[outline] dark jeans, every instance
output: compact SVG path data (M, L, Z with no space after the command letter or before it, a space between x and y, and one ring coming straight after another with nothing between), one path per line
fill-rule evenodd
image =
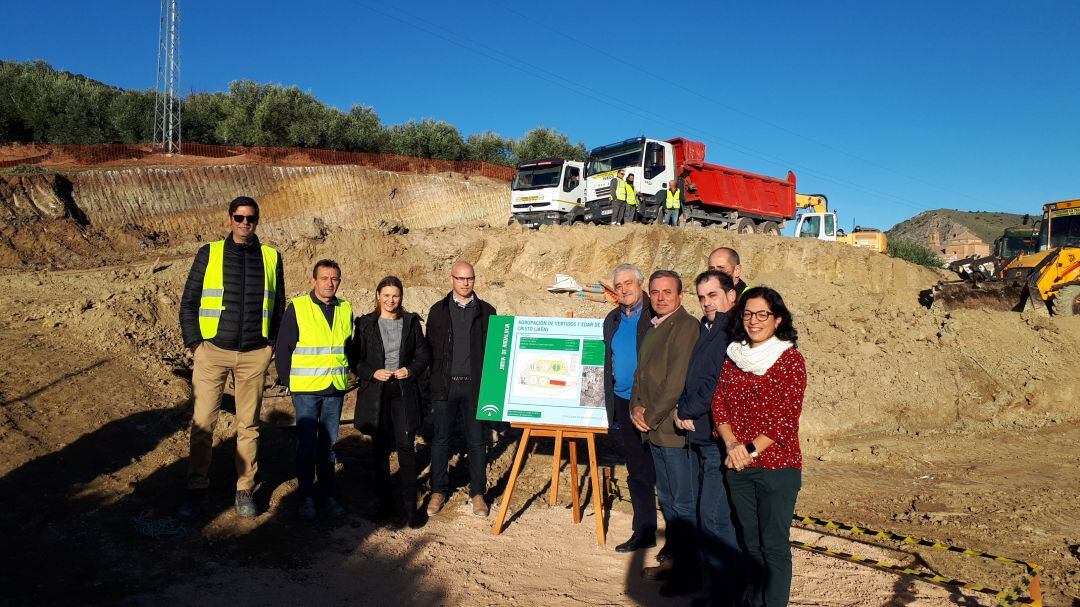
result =
M633 531L654 534L656 530L656 473L649 445L643 442L640 432L635 429L630 419L628 400L615 396L615 422L618 427L611 432L619 442L626 464L628 477L627 481L633 509Z
M315 497L314 483L317 475L319 492L323 496L331 496L334 488L335 455L333 449L339 434L340 417L343 403L343 395L330 396L306 394L292 394L292 400L296 415L297 438L296 471L299 487L299 492L302 497Z
M725 453L716 443L690 446L700 472L700 484L695 483L696 500L698 510L700 553L710 585L710 594L716 604L725 605L734 603L737 598L738 577L736 569L740 566L741 554L723 475Z
M390 380L382 387L378 426L373 439L374 474L377 494L385 507L393 504L393 493L390 474L390 453L396 451L398 458L398 479L400 486L400 500L408 511L416 508L417 494L417 472L415 442L415 433L409 430L402 401L401 386L396 380Z
M656 475L656 488L658 497L665 516L667 544L670 548L670 553L678 570L684 575L698 575L696 539L697 530L696 503L696 488L698 465L696 458L690 449L679 447L661 447L650 444Z
M790 529L798 493L801 487L801 470L793 468L769 470L752 467L739 472L729 471L727 475L728 485L749 560L747 576L747 605L754 607L783 607L788 605L792 574L791 547L789 543Z
M472 400L472 381L451 381L446 400L433 402L433 415L434 435L431 450L431 489L433 493L449 494L449 469L450 441L458 415L462 416L465 429L469 467L470 485L470 497L486 493L486 451L482 423L476 419L476 407Z

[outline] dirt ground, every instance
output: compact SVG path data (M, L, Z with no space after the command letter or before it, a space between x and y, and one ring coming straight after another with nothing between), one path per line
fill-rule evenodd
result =
M101 251L101 267L64 270L12 270L0 276L0 527L7 549L0 552L1 604L274 604L685 605L690 601L666 601L637 574L654 553L624 556L611 549L629 535L629 508L616 499L608 523L608 544L597 546L591 505L580 525L571 525L565 468L559 507L545 505L551 466L550 442L532 451L511 503L511 521L503 536L491 537L491 521L472 517L459 490L446 511L419 530L391 531L365 519L372 506L369 443L346 425L339 446L339 485L350 512L345 520L304 524L296 519L291 406L273 394L264 406L258 502L267 512L252 521L232 514L232 415L222 414L215 451L211 518L199 524L179 526L170 518L182 495L190 402L190 361L180 344L176 308L190 260L199 243L182 233L169 234L147 251ZM729 243L742 251L750 282L778 287L793 309L810 375L802 427L805 473L798 509L804 513L943 541L1042 564L1047 605L1080 605L1080 407L1076 406L1080 322L997 312L925 310L917 304L917 293L940 278L936 273L850 247L690 228L578 226L531 231L481 223L412 229L328 229L309 236L271 241L282 250L289 294L301 293L309 266L320 257L335 257L344 269L343 296L367 306L378 278L393 272L406 282L406 307L423 311L446 292L449 264L458 257L477 261L478 292L506 314L601 316L607 305L544 292L559 271L589 282L605 277L616 263L629 260L647 269L671 266L688 278L702 269L706 252ZM795 549L794 605L991 605L995 600ZM1016 566L919 549L798 530L796 538L895 564L920 564L943 575L999 588L1014 585L1023 571ZM511 434L491 446L489 499L500 500L516 442ZM457 466L454 479L464 482L464 466Z

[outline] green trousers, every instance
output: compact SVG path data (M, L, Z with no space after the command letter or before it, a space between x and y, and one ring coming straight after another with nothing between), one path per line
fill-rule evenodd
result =
M754 607L785 607L789 602L792 572L790 529L798 493L801 487L801 470L792 468L770 470L753 467L738 472L728 469L726 479L747 555L745 570L747 605Z

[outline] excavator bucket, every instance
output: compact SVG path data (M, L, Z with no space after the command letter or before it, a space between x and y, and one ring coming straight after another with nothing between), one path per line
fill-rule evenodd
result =
M940 307L945 310L966 309L987 309L1005 311L1021 311L1024 298L1024 286L996 281L952 281L940 283L923 294L923 303L929 307Z

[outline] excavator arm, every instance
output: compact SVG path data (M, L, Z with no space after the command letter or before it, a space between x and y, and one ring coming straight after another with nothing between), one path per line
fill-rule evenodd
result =
M808 209L816 213L824 213L828 212L828 202L827 197L823 194L802 194L796 193L795 197L796 203L796 207L799 211Z

